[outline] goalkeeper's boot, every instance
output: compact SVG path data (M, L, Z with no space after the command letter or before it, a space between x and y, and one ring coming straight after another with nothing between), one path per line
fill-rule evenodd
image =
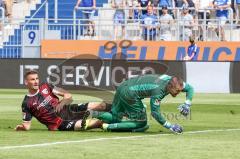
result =
M81 126L81 130L83 130L83 131L87 129L91 119L92 119L91 110L90 112L89 110L85 112L83 116Z

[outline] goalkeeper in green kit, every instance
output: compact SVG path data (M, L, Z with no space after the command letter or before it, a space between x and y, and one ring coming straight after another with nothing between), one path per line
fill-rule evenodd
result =
M169 75L144 75L138 77L132 78L122 83L118 88L114 97L111 110L110 112L90 112L92 117L98 118L104 122L102 126L103 130L114 131L130 131L135 132L148 130L146 109L144 105L141 100L145 98L150 98L151 115L153 116L156 121L166 128L170 130L175 133L182 133L183 129L180 125L172 124L164 119L160 111L160 104L162 99L170 93L174 98L181 92L186 92L186 99L185 103L179 106L180 113L186 116L190 113L190 108L192 99L194 92L192 86L184 82L181 78L168 76Z

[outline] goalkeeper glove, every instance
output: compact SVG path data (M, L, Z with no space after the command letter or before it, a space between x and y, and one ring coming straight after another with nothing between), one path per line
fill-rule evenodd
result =
M180 125L176 124L172 124L166 121L164 125L163 126L168 129L177 134L179 134L183 132L183 129Z
M183 132L183 128L179 125L178 124L174 124L170 126L172 127L169 129L173 132L177 134L179 134Z
M187 116L190 112L190 104L189 104L183 103L185 104L182 104L179 106L178 107L179 110L182 115Z

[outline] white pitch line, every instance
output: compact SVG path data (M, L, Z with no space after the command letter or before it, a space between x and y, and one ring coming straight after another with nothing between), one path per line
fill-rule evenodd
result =
M72 141L53 142L49 143L35 144L28 145L10 146L6 146L0 147L0 150L16 149L21 148L27 148L38 147L42 147L56 145L66 144L77 143L84 143L97 141L114 140L132 139L141 138L152 137L165 136L169 136L174 134L156 134L154 135L145 135L135 136L117 137L103 138L87 139ZM183 134L197 134L213 132L217 132L236 131L240 131L240 127L239 129L223 129L211 130L193 131L184 132Z

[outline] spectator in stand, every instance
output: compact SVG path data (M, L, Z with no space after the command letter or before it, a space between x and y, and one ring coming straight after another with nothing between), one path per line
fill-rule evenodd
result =
M6 12L5 13L7 14L5 14L8 19L9 22L11 22L12 14L13 0L4 0L6 5Z
M4 0L0 0L0 6L1 8L6 9L6 5ZM0 12L1 14L3 13L1 12ZM5 13L2 14L5 15Z
M158 7L160 2L160 0L152 0L151 3L153 6L154 7Z
M238 12L237 17L237 22L236 22L239 26L240 24L240 0L236 0L237 14ZM237 27L240 28L240 26Z
M182 16L180 15L179 14L178 10L179 10L183 8L183 6L188 6L187 0L174 0L174 6L173 4L175 10L176 9L175 11L174 9L174 14L176 18L177 19L181 18L178 16Z
M185 5L186 6L188 6L188 4L187 0L174 0L175 2L175 7L177 8L181 8Z
M159 7L159 4L160 0L152 0L151 3L151 4L154 8L154 14L158 15L157 14L158 10L157 8Z
M116 9L115 12L113 19L114 21L114 39L117 40L118 38L118 25L121 25L122 31L122 38L126 37L125 36L125 13L124 9L126 5L126 1L124 0L112 0L112 8L115 8Z
M127 0L127 5L129 8L129 15L128 22L137 22L139 18L139 11L140 13L139 9L140 5L138 2L138 0Z
M231 1L229 0L213 0L212 3L213 8L217 9L216 10L216 18L218 21L219 26L220 24L220 31L217 26L216 32L219 36L219 33L221 37L221 41L225 41L225 37L224 28L223 28L226 23L228 19L228 9L229 9L231 5Z
M195 15L195 2L194 4L195 0L175 0L175 5L177 8L181 8L185 6L185 7L189 7L189 13L193 15Z
M183 59L183 60L188 61L194 60L192 59L196 56L197 50L197 45L196 45L194 37L190 37L189 39L190 45L188 47L187 54Z
M206 24L208 24L210 17L210 10L207 9L210 8L211 2L211 0L199 0L199 3L196 3L196 11L198 14L198 22L200 25L199 24L200 33L199 40L203 41L204 40L203 37L204 24L204 20L206 20ZM205 18L204 16L204 12L206 15L206 19L203 18Z
M236 7L235 0L231 0L231 7L233 14L233 19L234 21L233 22L237 21L236 20L236 15L237 17L236 13L236 10L235 5Z
M151 0L138 0L140 8L142 11L142 15L144 15L148 12L147 11L145 8L150 5L151 5Z
M94 36L95 34L95 25L93 20L94 12L95 14L96 4L96 0L78 0L76 6L75 4L75 8L76 10L79 6L81 2L81 7L86 7L91 8L93 9L90 9L82 10L84 30L84 35L89 36Z
M190 9L189 13L193 15L194 17L196 13L195 12L196 9L195 4L196 0L187 0L187 5Z
M153 6L148 6L147 9L147 13L141 17L141 23L143 27L143 32L144 40L146 40L155 41L156 39L156 33L157 35L156 31L158 27L158 20L157 16L153 13Z
M173 15L174 10L169 10L170 9L174 8L175 5L174 0L160 0L159 7L162 7L163 9L163 6L167 6L168 9L168 15L169 14L173 17L174 17L174 13ZM159 9L159 15L161 16L163 14L161 9L160 11Z
M210 19L210 11L207 9L210 8L212 0L199 0L199 4L198 2L196 6L196 10L198 13L198 19L202 20L203 18L204 20L204 12L206 12L206 18L209 19Z
M127 0L127 7L129 8L128 11L129 13L128 22L132 22L133 16L134 16L133 13L134 15L133 10L133 1L135 0Z
M192 29L194 24L193 19L193 17L190 13L189 15L189 11L188 7L184 6L182 9L182 14L180 18L180 33L183 33L180 36L180 40L187 41L188 41L190 36L192 36Z
M2 34L2 28L3 20L5 20L1 18L5 16L5 11L4 13L6 7L5 6L5 2L2 0L0 0L0 7L4 9L4 10L0 10L0 19L1 17L0 22L0 37Z
M138 0L133 0L133 8L134 6L133 12L134 22L138 22L139 18L140 18L140 14L141 10L140 9L139 10L140 6L138 2Z
M127 0L127 5L129 8L129 13L128 22L134 22L138 21L139 17L139 10L140 4L139 6L138 0Z
M169 14L168 13L168 7L166 6L162 6L162 15L160 17L160 40L169 41L171 41L172 38L171 29L173 22L173 17Z

